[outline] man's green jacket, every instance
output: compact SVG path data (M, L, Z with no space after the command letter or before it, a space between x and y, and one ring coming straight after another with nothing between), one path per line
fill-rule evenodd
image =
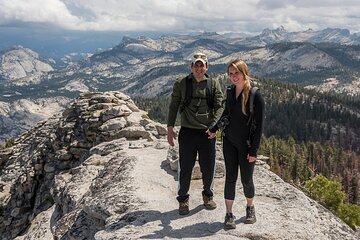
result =
M189 105L185 107L181 113L181 126L184 127L196 129L207 129L215 125L221 116L223 111L223 105L222 107L223 98L223 94L219 82L214 79L212 85L212 90L213 104L214 108L210 109L207 103L206 94L207 81L211 81L210 77L197 83L195 78L190 74L192 81L193 87L192 98ZM174 126L176 119L177 113L184 103L186 92L186 77L176 81L173 87L169 109L167 126Z

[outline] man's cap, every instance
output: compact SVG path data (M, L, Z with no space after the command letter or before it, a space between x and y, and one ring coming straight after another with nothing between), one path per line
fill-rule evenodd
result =
M201 61L204 65L208 63L208 61L207 57L204 53L200 52L196 52L192 57L192 64L194 64L199 61Z

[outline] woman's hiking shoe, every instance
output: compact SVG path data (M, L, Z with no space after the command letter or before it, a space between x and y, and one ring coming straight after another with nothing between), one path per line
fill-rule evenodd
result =
M203 199L204 205L206 209L211 210L215 209L217 206L213 199L213 196L209 197L205 195L203 195Z
M256 222L255 210L254 206L247 206L246 209L246 215L245 224L252 224Z
M189 203L188 199L182 202L179 202L179 214L181 215L185 215L189 214Z
M231 213L226 213L224 224L225 229L235 229L236 227L235 220L235 216Z

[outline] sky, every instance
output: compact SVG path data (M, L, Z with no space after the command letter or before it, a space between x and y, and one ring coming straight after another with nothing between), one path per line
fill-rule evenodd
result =
M327 28L347 28L351 33L360 32L360 0L354 0L215 0L125 0L0 0L0 28L14 29L44 27L44 26L54 29L82 31L127 31L188 33L201 31L222 33L231 32L259 33L266 28L274 29L282 26L288 31L303 31L308 29L319 30Z

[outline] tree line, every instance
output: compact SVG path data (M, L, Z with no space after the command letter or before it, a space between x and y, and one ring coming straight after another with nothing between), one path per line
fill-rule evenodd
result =
M355 152L326 144L310 141L297 143L293 137L289 137L286 139L281 139L274 136L267 137L263 136L259 151L259 153L268 156L269 160L268 164L271 166L271 170L281 177L285 181L293 184L299 187L303 187L304 183L316 175L321 174L329 179L338 181L342 184L342 189L346 194L345 200L349 203L358 204L360 203L359 189L360 169L359 157Z

